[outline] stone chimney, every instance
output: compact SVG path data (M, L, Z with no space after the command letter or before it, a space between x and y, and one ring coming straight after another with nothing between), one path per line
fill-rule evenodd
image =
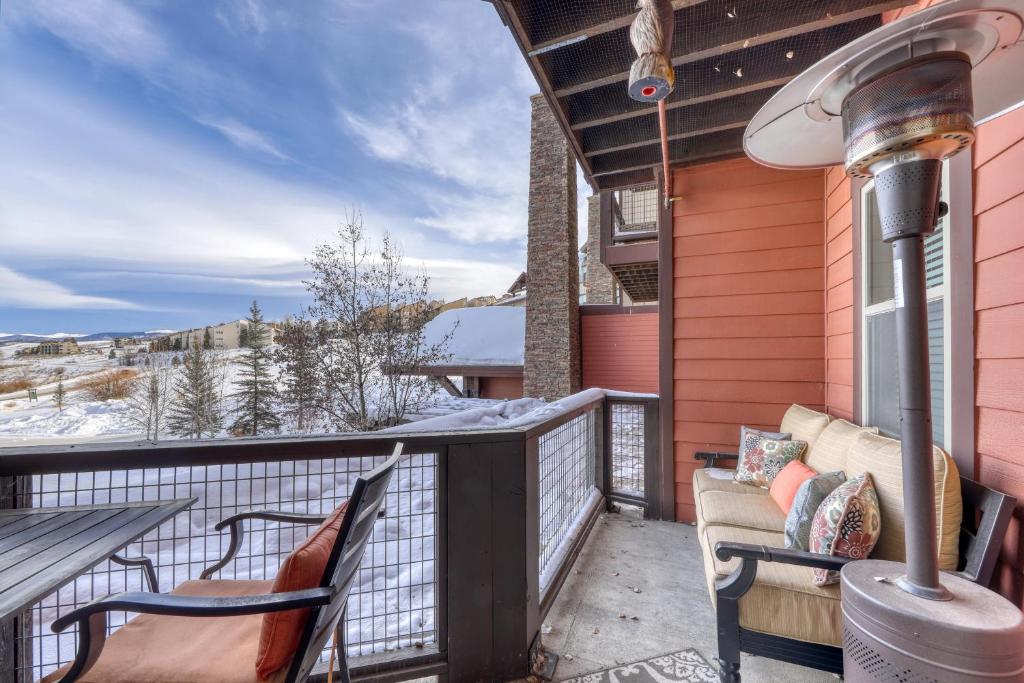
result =
M586 270L586 292L585 296L587 304L614 304L614 283L612 274L601 261L600 218L600 194L593 194L588 199L588 232Z
M579 318L579 281L575 158L554 114L541 94L531 97L532 108L527 267L527 297L524 384L524 395L552 400L578 392L581 386Z

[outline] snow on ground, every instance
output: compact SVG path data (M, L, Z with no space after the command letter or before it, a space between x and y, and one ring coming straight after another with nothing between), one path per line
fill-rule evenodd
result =
M470 365L522 365L524 361L525 329L525 307L488 306L457 309L443 312L427 324L424 329L425 342L429 345L440 343L446 335L451 334L447 350L450 356L443 365L461 366Z

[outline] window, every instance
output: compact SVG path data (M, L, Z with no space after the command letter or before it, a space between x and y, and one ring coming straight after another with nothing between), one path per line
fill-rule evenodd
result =
M873 182L869 182L862 190L861 201L862 322L861 327L862 368L861 387L863 424L877 425L882 432L894 436L899 436L899 396L893 280L893 255L891 245L882 242L879 217ZM932 402L933 439L936 444L947 448L950 443L949 412L950 364L949 257L946 237L949 226L948 214L940 222L935 232L925 238L925 263L928 307L928 331ZM943 166L942 199L948 201L949 162Z

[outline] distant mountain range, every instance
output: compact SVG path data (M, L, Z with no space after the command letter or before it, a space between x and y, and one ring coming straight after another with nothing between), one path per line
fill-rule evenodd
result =
M61 332L51 334L9 333L0 333L0 343L19 342L37 343L47 340L73 337L79 342L102 341L112 340L119 337L140 338L153 338L162 336L174 332L171 330L153 330L142 332L104 332L88 334L65 333Z

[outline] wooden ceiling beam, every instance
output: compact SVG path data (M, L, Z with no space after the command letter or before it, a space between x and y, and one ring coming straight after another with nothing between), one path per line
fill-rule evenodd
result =
M673 58L672 64L676 66L719 56L742 49L756 46L877 15L889 10L900 8L909 4L910 0L885 0L859 9L788 27L780 30L742 38L706 49L686 53ZM553 91L556 97L561 98L603 86L629 80L629 70L600 78L594 79Z
M529 56L535 56L606 33L630 26L637 12L632 13L596 24L547 40L536 43L529 52ZM672 0L672 4L675 11L707 2L709 0Z
M700 96L680 99L666 104L666 109L670 111L679 108L718 100L771 88L778 88L789 82L793 76L788 76L748 83L741 86ZM603 117L582 122L571 127L575 131L582 130L593 127L622 121L637 117L657 114L657 107L655 106Z
M668 142L740 128L745 128L750 119L746 120L733 122L672 135L667 136ZM660 138L653 138L631 143L586 152L586 157L592 157L604 154L657 144L660 144Z

